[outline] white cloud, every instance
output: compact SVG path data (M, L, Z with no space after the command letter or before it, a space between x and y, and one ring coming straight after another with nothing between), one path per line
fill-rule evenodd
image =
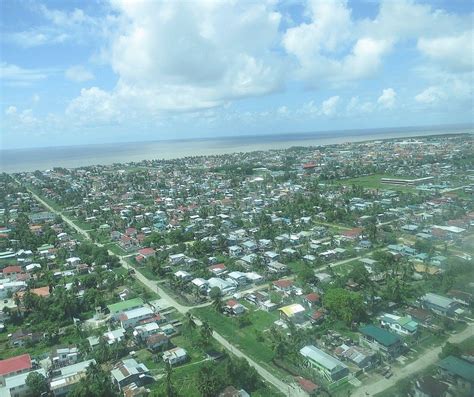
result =
M439 62L441 66L453 71L472 71L474 66L474 30L472 29L458 35L450 36L444 36L433 38L429 38L421 37L418 41L417 47L422 53L432 61Z
M423 104L432 104L437 102L443 98L444 97L444 93L442 91L439 87L432 86L427 88L415 96L415 100L420 103Z
M391 88L386 88L388 89L384 89L380 97L378 98L377 103L382 106L382 108L390 109L394 107L396 98L396 94L395 90Z
M0 80L2 80L8 85L29 85L36 82L47 78L49 74L54 71L42 69L29 69L23 68L19 66L2 62L0 65Z
M5 114L9 116L13 115L17 113L17 108L14 106L10 106L5 110Z
M359 115L363 113L370 113L374 111L375 107L373 103L369 101L361 102L359 98L360 97L352 97L347 105L346 110L349 115Z
M322 106L321 113L326 116L332 116L336 113L338 102L339 104L340 97L338 96L333 96L327 99L328 100L323 101Z
M119 79L113 90L106 92L96 87L81 91L81 95L69 103L68 114L76 114L81 119L81 114L92 112L97 119L109 120L126 108L126 117L139 119L140 113L155 122L164 116L164 112L191 111L222 106L235 99L268 94L279 89L283 83L283 62L271 48L278 43L278 31L281 15L273 10L274 5L270 3L240 3L229 0L220 2L185 2L113 1L113 6L120 15L117 30L109 35L110 44L104 53ZM98 96L108 105L101 106Z
M38 103L40 100L40 96L37 94L33 94L32 98L31 99L33 103Z
M65 77L70 80L76 82L83 82L88 81L94 79L94 75L91 72L81 65L76 65L67 69L65 73Z

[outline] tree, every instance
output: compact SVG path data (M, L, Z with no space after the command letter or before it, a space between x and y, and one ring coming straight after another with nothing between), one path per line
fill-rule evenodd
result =
M212 397L216 396L218 392L221 387L221 381L219 376L216 370L215 364L207 363L199 369L197 376L197 387L202 397Z
M165 377L166 385L166 396L169 397L174 397L177 395L176 391L172 382L172 368L171 364L167 361L165 364L165 368L166 378Z
M37 372L30 372L27 377L25 383L28 387L32 395L36 396L40 396L44 393L48 393L48 384L46 378L41 374Z
M457 345L449 342L445 342L447 343L443 346L441 353L440 351L439 356L440 358L444 358L448 356L460 356L462 352L461 348Z
M200 330L201 337L204 345L208 345L212 336L213 331L211 327L207 321L203 321Z
M71 397L117 397L118 395L109 375L99 365L91 363L87 368L86 375L74 388L68 396Z
M330 288L324 296L323 304L331 313L335 317L345 322L349 325L354 321L358 321L365 317L364 305L362 296L357 293L348 291L342 288Z
M217 312L222 312L222 308L223 306L221 298L221 290L217 287L213 287L210 292L209 295L212 300L212 305Z
M184 323L184 328L187 333L191 333L196 327L196 324L194 320L193 315L189 312L187 312L185 316Z

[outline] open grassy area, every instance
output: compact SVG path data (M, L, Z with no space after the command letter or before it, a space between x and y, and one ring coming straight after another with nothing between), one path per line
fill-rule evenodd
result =
M278 317L278 313L270 313L258 310L249 310L250 325L240 328L236 320L218 313L211 307L194 309L193 313L202 320L208 321L212 328L227 339L235 346L247 354L256 361L275 372L280 371L272 365L272 360L274 356L274 352L265 335L265 330L269 328ZM259 334L263 336L264 340L257 340ZM288 375L283 373L281 375Z
M352 185L360 186L373 189L392 190L407 192L414 192L417 190L413 187L403 186L398 185L382 184L381 181L382 178L411 179L408 177L403 177L391 175L381 174L377 174L373 175L341 180L336 182L336 184L349 186Z

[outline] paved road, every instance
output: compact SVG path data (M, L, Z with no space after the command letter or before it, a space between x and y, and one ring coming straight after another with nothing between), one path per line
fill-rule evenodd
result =
M397 382L407 377L425 369L439 360L438 354L442 351L442 346L438 346L426 352L416 360L401 368L392 368L393 375L388 379L383 378L374 383L361 386L360 388L356 389L352 395L354 397L359 397L372 396L383 391L392 386ZM472 327L473 324L469 324L467 328L460 333L452 335L448 339L449 342L454 343L458 343L470 337L474 336L474 330Z
M295 383L289 384L282 381L253 360L240 350L235 347L217 332L213 331L213 338L225 348L238 357L243 357L248 361L250 365L254 367L261 377L271 384L280 391L293 397L302 397L307 396ZM161 288L156 281L148 279L139 271L135 271L135 277L150 290L159 294L161 299L169 306L176 308L176 310L183 314L194 308L201 307L209 305L209 303L193 306L185 306L176 301ZM32 191L28 189L35 199L38 201L50 211L62 217L64 221L87 239L92 241L89 234L84 230L78 226L62 212L58 211L52 207ZM108 250L109 255L118 257L122 266L127 269L133 269L122 256L117 255L110 250ZM197 325L203 324L199 319L194 319ZM17 179L17 184L21 184ZM99 246L104 245L95 243Z

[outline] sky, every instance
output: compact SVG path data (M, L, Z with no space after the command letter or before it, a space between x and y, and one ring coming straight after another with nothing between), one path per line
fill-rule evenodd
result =
M121 0L60 1L6 0L0 3L0 142L1 148L39 147L96 143L247 135L408 126L473 123L473 47L474 35L472 2L467 0L335 0L281 1L243 0L195 1Z

